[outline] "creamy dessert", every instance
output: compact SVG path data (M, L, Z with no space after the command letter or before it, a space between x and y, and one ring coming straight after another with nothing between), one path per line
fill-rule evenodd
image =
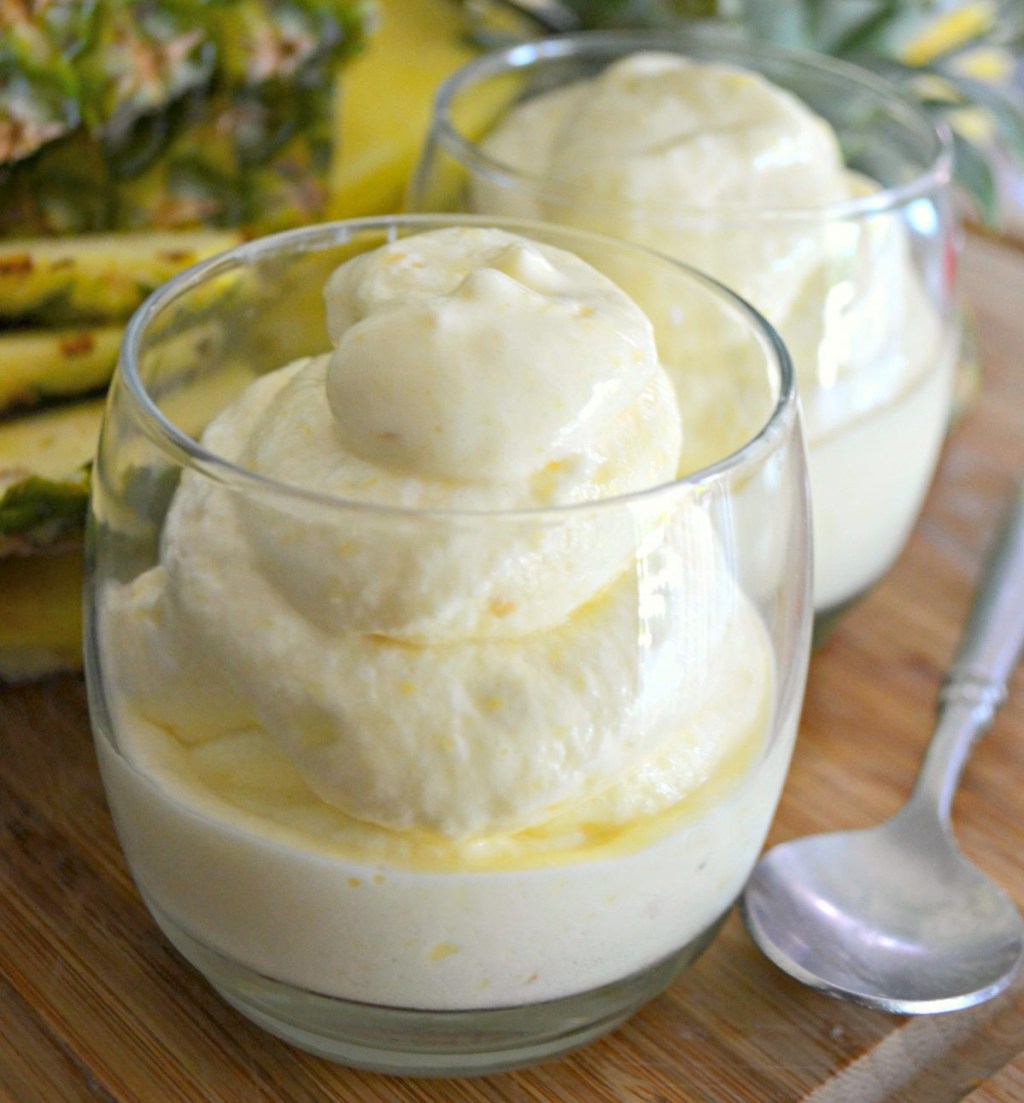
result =
M820 611L836 608L865 590L897 557L919 509L936 460L948 412L957 341L927 295L912 259L904 213L890 203L876 183L847 169L833 128L796 97L753 71L643 50L609 64L598 76L537 94L510 109L481 144L484 154L519 177L479 175L473 180L473 206L479 210L601 230L669 253L711 274L756 305L780 332L796 363L808 441L815 523L815 607Z
M708 931L737 895L761 845L786 769L796 716L773 716L776 672L766 626L738 585L700 496L647 500L640 492L675 480L684 450L679 408L647 315L615 283L573 254L491 228L450 228L399 239L341 265L325 288L332 352L295 362L256 380L205 429L203 448L254 477L244 487L204 470L185 469L163 526L158 563L129 581L107 581L99 597L99 639L109 671L103 687L114 729L97 740L108 796L134 876L160 920L253 973L311 993L388 1006L444 1010L514 1006L585 992L658 963Z

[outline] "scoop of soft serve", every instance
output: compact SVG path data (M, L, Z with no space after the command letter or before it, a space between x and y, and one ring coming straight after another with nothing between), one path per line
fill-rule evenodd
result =
M802 280L821 254L813 224L750 220L749 212L766 209L820 209L849 195L839 142L830 126L793 95L754 72L715 62L702 62L667 52L637 51L608 65L599 75L542 92L513 106L481 143L483 152L504 168L523 174L523 187L511 188L482 173L472 184L476 210L584 227L631 240L680 258L723 281L775 319L792 307Z
M681 437L678 409L646 316L620 288L573 254L490 228L452 228L402 238L341 265L325 288L332 353L296 362L257 380L210 424L201 441L206 449L270 480L240 494L187 470L168 514L158 565L110 596L109 609L125 694L144 717L192 744L252 725L267 733L321 798L355 817L393 829L423 828L454 836L519 827L620 779L669 740L685 716L700 707L709 660L736 598L703 510L652 511L645 521L603 499L674 479ZM684 574L694 581L683 601L671 597Z
M328 328L335 347L330 356L298 365L245 437L244 466L275 479L340 498L422 512L415 521L349 520L345 555L337 555L337 518L298 508L263 510L249 529L265 568L302 611L333 630L370 631L415 642L516 635L555 625L619 574L627 549L610 518L574 516L539 524L535 517L509 518L508 513L585 503L661 484L676 477L681 449L680 420L671 382L659 363L651 322L615 283L569 252L490 228L443 229L401 239L340 266L325 288ZM504 513L504 517L454 523L443 512ZM306 534L301 542L288 532L298 516Z
M327 397L343 446L371 464L424 477L465 482L510 482L529 478L546 465L585 450L616 416L632 403L659 369L651 322L618 287L571 254L499 232L456 229L404 240L339 268L326 288L328 327L335 347L326 376Z

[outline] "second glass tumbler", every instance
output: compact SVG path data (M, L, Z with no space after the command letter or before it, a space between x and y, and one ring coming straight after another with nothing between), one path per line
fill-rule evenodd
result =
M947 135L895 88L856 67L807 54L739 43L704 33L653 36L597 33L558 37L495 52L466 65L440 90L428 141L409 195L413 210L461 210L535 218L624 237L686 261L713 275L757 306L784 338L796 366L808 444L814 515L815 611L819 631L867 590L892 565L905 543L933 474L948 417L960 341L955 292L956 229L950 206L951 146ZM706 333L692 335L694 355L720 340ZM716 395L706 394L704 416L715 417Z

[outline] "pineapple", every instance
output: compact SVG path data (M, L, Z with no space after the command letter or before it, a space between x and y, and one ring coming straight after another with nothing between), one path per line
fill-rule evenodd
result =
M363 0L0 0L0 558L50 552L79 542L102 403L88 396L105 388L116 360L124 321L151 291L188 265L240 243L249 234L321 217L333 139L334 75L340 61L356 48L369 22ZM22 407L78 396L87 401L26 413Z
M112 2L100 3L77 0L5 0L0 7L0 80L3 129L11 144L1 160L9 162L23 158L81 126L95 135L103 128L122 129L138 117L162 109L175 98L208 81L212 74L212 61L201 30L165 4Z
M0 557L28 555L38 552L53 553L77 548L80 544L89 495L89 468L82 467L65 479L44 479L18 467L0 473Z
M104 406L103 397L95 397L84 401L50 407L19 417L0 420L0 479L8 494L14 482L12 473L52 480L72 479L78 469L91 462L95 449Z
M462 11L456 4L427 0L378 0L380 23L373 36L372 46L346 66L337 123L337 143L343 155L334 159L331 170L329 208L332 217L345 218L388 213L401 207L404 188L427 130L434 96L440 83L473 57L476 51L466 38Z
M88 471L96 445L103 408L103 399L92 400L44 410L38 413L0 422L0 566L6 556L58 551L80 545L89 489Z
M259 230L306 221L322 211L331 152L334 70L360 43L369 18L364 0L77 0L0 0L0 234L46 234L128 228L243 224Z
M94 327L77 327L48 330L18 330L0 333L0 415L51 399L74 397L101 388L109 381L116 363L123 330L122 326L114 324Z
M128 235L102 234L46 239L0 240L0 323L33 322L54 325L126 319L152 290L191 264L234 246L242 240L241 232L204 230L188 232L153 232Z
M360 46L372 22L368 0L0 0L0 609L0 680L18 680L80 665L81 542L91 463L103 409L102 393L114 365L126 319L153 289L185 267L256 234L317 220L327 213L327 188L337 158L338 66ZM195 386L168 389L163 409L187 432L198 432L211 412L246 381L247 364L225 363L225 369ZM189 343L215 320L192 317L176 339L171 361L190 371ZM370 88L363 107L373 112L374 89ZM152 473L138 472L142 494Z
M83 564L80 551L69 551L61 554L29 557L15 556L0 560L0 651L0 683L25 681L63 670L79 670L82 664L82 593Z

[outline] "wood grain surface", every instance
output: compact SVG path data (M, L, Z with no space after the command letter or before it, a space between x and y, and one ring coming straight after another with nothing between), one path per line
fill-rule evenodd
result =
M345 1069L288 1047L258 1030L223 1003L162 939L134 892L105 805L92 752L83 684L70 677L35 686L0 690L0 1099L5 1103L161 1103L165 1101L453 1103L789 1103L941 1103L969 1096L973 1103L1024 1102L1024 978L999 999L969 1011L927 1018L892 1017L821 996L784 977L756 952L735 915L697 966L620 1030L575 1055L523 1072L470 1080L401 1080ZM936 690L953 653L994 521L1024 459L1024 251L976 237L966 250L965 284L974 308L984 374L980 394L952 432L922 518L902 559L883 583L841 623L814 657L797 753L770 840L872 823L898 807L912 779L931 726ZM968 766L953 814L964 850L1024 906L1024 674L1016 672L1008 703Z

